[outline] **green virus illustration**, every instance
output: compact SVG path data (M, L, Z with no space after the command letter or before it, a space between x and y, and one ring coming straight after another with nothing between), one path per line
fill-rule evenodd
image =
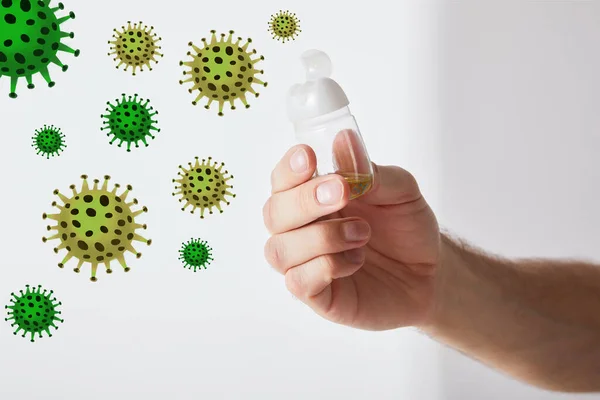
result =
M116 68L119 69L123 64L125 72L132 66L132 75L136 75L136 71L139 67L142 73L144 65L151 71L151 62L158 63L157 57L164 57L159 51L161 48L158 44L162 39L153 33L154 27L147 27L140 22L133 25L128 21L127 27L123 26L121 32L114 28L113 41L108 42L111 46L111 52L107 55L115 56L114 61L118 61Z
M14 332L15 335L23 330L22 338L30 333L30 341L34 343L36 333L41 339L44 332L51 338L50 328L58 329L57 322L65 322L57 316L62 313L56 309L62 304L53 297L53 290L48 291L40 286L32 290L28 284L25 293L20 289L20 295L11 292L12 299L10 300L11 304L4 307L8 310L8 317L4 319L11 322L11 326L17 328Z
M191 61L181 61L180 66L186 66L190 69L182 73L190 77L185 80L181 80L179 84L190 83L194 84L189 90L190 94L198 90L197 98L191 103L195 105L204 97L208 99L205 108L209 109L212 102L215 101L219 103L218 115L222 117L224 104L229 101L231 110L235 110L234 100L239 99L247 109L251 106L246 101L246 93L252 93L256 98L260 95L253 89L252 85L262 85L266 87L267 83L257 78L257 74L263 74L264 70L257 70L254 65L263 60L263 56L252 58L256 53L256 49L249 52L248 48L252 40L248 39L244 46L239 45L242 39L238 37L236 42L232 42L234 31L230 31L227 40L224 33L219 41L216 36L216 31L212 30L212 38L209 44L205 38L201 39L205 47L200 48L189 42L195 53L189 52L186 54L192 57Z
M183 243L180 252L179 260L181 260L185 268L191 269L193 268L194 272L201 269L201 268L206 269L209 264L214 260L211 253L212 249L207 242L199 239L190 239L187 243Z
M222 171L224 163L219 164L215 162L211 165L212 158L202 159L202 163L200 163L198 157L195 157L195 164L189 163L189 168L187 169L180 165L179 179L173 179L173 182L177 184L175 188L177 192L173 193L173 196L180 196L179 202L186 202L182 210L185 210L188 206L192 207L191 211L192 215L196 209L200 208L200 218L204 218L204 214L207 209L213 215L212 207L216 207L219 212L222 213L221 203L230 204L230 202L226 200L226 196L237 197L228 190L234 188L226 183L234 177L228 175L228 170Z
M44 156L48 159L55 156L59 156L62 151L66 148L65 137L59 128L44 125L44 127L35 131L35 135L32 137L33 142L32 146L37 150L37 154Z
M108 188L109 176L105 176L103 184L99 188L99 180L94 180L93 188L89 188L86 175L82 175L83 182L81 190L77 192L75 185L71 185L72 197L67 197L55 189L54 193L63 202L62 206L53 201L52 205L60 211L56 214L43 214L43 220L48 218L57 221L57 226L48 226L47 230L57 230L55 234L49 238L43 237L43 241L59 239L61 243L53 250L57 253L62 249L66 249L68 253L58 265L61 269L73 257L77 259L78 263L74 271L78 273L84 263L91 263L91 281L97 281L96 274L99 263L104 263L107 273L111 273L110 265L111 261L116 259L127 273L130 269L125 261L125 252L132 252L138 259L142 255L136 251L132 245L133 241L144 242L150 245L151 241L144 238L135 232L139 229L147 229L146 225L138 224L136 218L147 210L146 206L133 212L133 206L139 204L136 198L127 203L127 197L132 188L129 184L123 193L117 195L118 183L111 192Z
M290 40L295 40L299 33L301 32L299 24L300 22L294 13L290 13L289 11L280 11L273 15L268 23L270 33L272 34L273 38L284 43Z
M137 94L127 97L122 93L122 99L115 99L116 105L107 102L108 107L106 110L107 114L101 116L104 120L104 125L100 130L108 130L107 136L113 136L110 145L119 140L118 147L121 147L125 142L129 153L131 150L132 143L138 149L140 140L147 148L148 145L147 138L155 138L152 132L160 132L160 129L156 127L157 120L151 119L158 114L149 104L149 100L139 99Z
M25 76L29 90L35 87L32 77L39 72L51 88L56 84L51 80L48 68L50 63L57 64L64 72L69 68L59 60L57 54L60 51L73 54L77 57L80 52L71 48L61 41L66 38L74 38L74 34L61 31L60 27L65 21L76 18L73 12L60 18L56 15L57 11L65 9L61 2L56 7L50 8L50 0L1 0L0 5L0 77L6 76L11 78L11 87L9 95L12 99L17 97L16 91L18 79Z

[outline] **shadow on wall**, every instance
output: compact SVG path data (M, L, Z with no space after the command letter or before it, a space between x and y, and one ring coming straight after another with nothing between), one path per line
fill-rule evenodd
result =
M597 240L600 235L600 210L597 199L600 195L600 26L600 2L526 2L504 1L488 2L462 1L446 3L440 14L439 27L442 146L441 206L439 213L440 223L478 245L509 256L579 257L600 259ZM511 380L451 351L444 351L441 360L441 378L447 400L564 399L600 399L599 395L583 396L550 394Z

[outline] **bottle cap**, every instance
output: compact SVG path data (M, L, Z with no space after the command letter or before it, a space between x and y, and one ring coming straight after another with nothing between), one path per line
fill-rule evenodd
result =
M306 71L306 83L293 85L288 92L287 97L287 110L289 119L294 122L310 119L324 115L340 109L349 105L349 100L339 84L330 78L332 70L331 62L326 53L318 50L308 50L302 54L301 59Z

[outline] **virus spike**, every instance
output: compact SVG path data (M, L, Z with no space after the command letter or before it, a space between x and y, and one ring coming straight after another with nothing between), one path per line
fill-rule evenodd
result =
M43 241L60 239L60 243L55 249L56 253L66 248L67 252L59 266L62 268L71 258L75 258L79 261L73 271L79 272L85 263L91 264L91 278L92 282L97 282L97 269L100 264L104 265L108 273L110 273L110 262L115 259L128 270L125 264L124 253L131 250L138 258L141 254L135 251L132 246L132 241L144 242L149 245L151 241L144 238L137 234L136 229L146 229L146 225L140 224L137 220L138 215L148 210L145 206L138 210L133 210L132 205L137 205L137 200L128 203L126 199L133 188L128 184L122 194L116 195L119 185L115 184L112 191L108 191L109 175L105 176L100 188L100 180L94 179L92 189L87 183L87 176L83 175L81 189L78 193L74 188L72 198L63 197L58 190L54 192L68 207L64 207L59 214L49 215L43 213L43 218L50 218L55 220L59 223L48 228L57 233Z
M9 97L17 98L17 85L20 77L25 77L28 89L33 89L32 75L40 73L50 88L54 86L48 68L51 63L58 65L64 72L68 68L59 61L58 53L62 52L79 56L79 50L74 50L64 43L65 39L74 37L73 33L66 33L57 28L67 21L75 18L75 14L71 12L63 16L56 15L65 8L61 3L55 7L49 7L49 1L2 1L2 8L5 18L0 19L0 28L5 46L0 54L0 76L8 76L11 80Z
M258 84L266 87L268 83L257 80L256 75L263 74L263 70L257 70L254 66L257 62L262 61L263 57L253 58L257 50L247 50L252 40L248 39L244 45L240 45L242 38L237 38L237 42L233 42L234 31L229 31L228 35L222 33L217 40L216 31L212 30L210 43L204 38L202 39L203 47L199 48L190 41L189 45L197 54L187 53L192 59L191 61L181 61L179 65L187 67L183 74L190 79L180 80L180 84L193 83L188 90L191 93L198 92L191 104L196 105L201 99L206 98L205 108L209 110L213 100L219 103L217 114L222 117L225 103L229 103L232 110L235 110L234 100L239 99L248 107L243 94L248 91L254 92L251 85Z
M132 69L132 75L136 76L136 72L139 67L140 72L144 71L143 67L146 66L151 72L152 68L151 62L158 63L157 57L163 57L162 53L158 52L161 48L158 44L162 39L153 32L153 27L148 28L141 22L132 24L128 20L127 27L123 26L121 31L114 29L113 38L116 40L107 42L111 45L109 56L115 55L114 61L118 61L117 70L121 65L125 65L124 71L128 71L130 66Z
M271 16L271 19L268 23L269 29L267 30L271 33L273 38L284 43L290 40L295 40L299 33L301 32L299 24L300 22L294 13L290 13L289 11L281 11Z
M11 292L10 304L5 306L8 316L5 320L11 322L11 327L15 327L14 336L23 331L21 336L25 338L29 333L31 342L35 342L35 334L37 333L39 338L43 338L42 333L46 333L50 338L52 335L49 328L59 329L55 322L64 322L64 320L57 317L61 312L56 308L63 304L52 297L53 291L42 290L42 288L39 284L33 291L30 286L26 284L26 291L19 290L20 295Z
M151 131L160 132L160 129L155 126L159 121L151 118L159 113L149 105L149 100L139 99L137 94L127 97L123 93L121 101L115 99L116 105L108 103L111 109L107 109L107 114L100 115L104 119L101 131L108 130L107 136L113 136L109 143L112 144L116 141L119 141L117 146L121 147L123 143L126 143L127 152L130 152L132 143L138 149L140 141L148 147L147 138L155 139L155 136L150 133ZM127 110L138 110L134 113Z

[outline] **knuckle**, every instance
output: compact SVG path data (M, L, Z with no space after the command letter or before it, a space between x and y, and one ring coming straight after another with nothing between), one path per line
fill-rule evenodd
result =
M298 193L296 199L298 211L303 215L310 214L316 203L314 192L312 185L308 185L308 187L303 187L302 190L298 190Z
M267 241L264 248L264 254L265 258L271 266L277 269L282 269L284 266L284 249L278 236L271 236Z
M334 273L337 266L337 261L333 255L326 255L319 257L319 263L321 264L321 268L323 272L324 277L327 282L331 282L333 279Z
M263 212L263 221L266 228L271 232L272 232L273 228L273 223L274 219L272 215L272 198L270 197L265 203L263 207L262 214Z
M304 283L303 275L298 267L288 271L285 275L285 283L287 290L295 296L300 299L304 298L305 284Z

